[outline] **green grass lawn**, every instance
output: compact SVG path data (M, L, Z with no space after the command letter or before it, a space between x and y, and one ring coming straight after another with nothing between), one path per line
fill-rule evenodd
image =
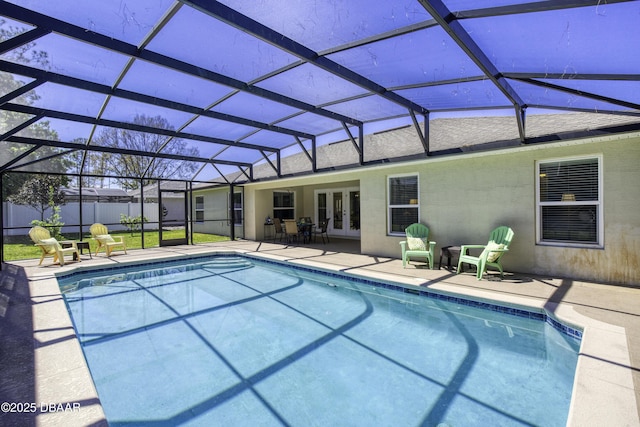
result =
M39 248L35 246L27 235L23 238L12 238L12 243L4 243L4 257L5 261L9 261L36 258L34 259L40 259L41 252ZM142 248L142 240L140 231L132 234L128 232L112 232L111 236L122 236L125 242L127 249L137 249ZM210 243L230 240L227 236L223 236L200 233L194 233L193 238L195 244L202 243ZM145 244L145 248L155 247L159 246L159 231L145 231L144 236ZM178 230L163 231L163 239L167 240L184 237L184 231ZM96 243L89 236L82 239L89 242L92 252L95 251ZM78 236L69 235L65 235L64 239L74 240L78 240Z

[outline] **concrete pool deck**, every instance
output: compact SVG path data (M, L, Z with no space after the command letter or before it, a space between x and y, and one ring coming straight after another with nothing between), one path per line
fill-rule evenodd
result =
M567 279L506 273L504 280L493 274L478 282L472 272L457 275L445 269L426 270L421 263L413 263L403 270L401 259L359 255L359 242L332 239L332 243L294 246L263 242L241 241L135 250L130 250L127 255L115 252L109 259L103 253L91 259L85 254L81 263L69 262L62 267L50 264L52 259L46 259L41 267L36 259L6 263L0 275L0 334L2 345L0 351L0 401L11 403L11 407L0 412L0 426L98 426L107 425L98 397L53 274L78 269L90 269L102 266L204 254L219 251L236 251L288 262L355 274L443 292L450 292L471 297L546 309L549 313L565 322L585 327L574 388L572 407L568 422L569 426L640 426L639 408L640 396L640 289L584 282Z

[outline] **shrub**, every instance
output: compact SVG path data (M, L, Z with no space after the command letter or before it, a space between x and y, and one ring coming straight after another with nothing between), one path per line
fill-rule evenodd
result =
M44 220L32 220L30 225L36 226L40 226L45 228L49 230L51 236L59 240L62 239L61 230L64 225L64 222L62 222L60 214L61 210L60 206L54 205L52 200L49 205L52 209L52 215L48 218Z
M134 232L140 231L143 222L148 222L147 218L140 215L134 217L122 214L120 216L120 223L128 229L132 237Z

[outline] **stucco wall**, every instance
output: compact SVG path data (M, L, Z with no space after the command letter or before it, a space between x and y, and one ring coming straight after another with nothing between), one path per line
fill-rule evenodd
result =
M502 259L507 271L538 274L640 286L640 136L617 135L578 141L572 141L456 156L440 157L405 163L360 168L349 171L245 185L246 238L262 239L264 217L272 213L272 191L286 189L296 193L296 216L313 215L313 189L359 184L361 195L361 253L399 258L401 237L389 236L386 230L387 214L386 187L389 174L419 173L421 221L430 227L432 240L437 241L436 259L442 246L465 243L485 244L491 230L500 224L514 228L515 236L510 252ZM602 155L604 201L604 249L592 249L559 247L536 244L535 235L536 214L535 201L536 161L584 155Z
M386 189L387 176L405 173L418 173L420 194L420 222L430 227L430 239L437 242L436 255L442 246L461 244L485 244L491 230L500 225L508 225L514 229L516 237L509 254L503 258L507 267L512 270L527 271L532 267L531 257L525 252L533 246L535 235L533 225L535 210L533 174L534 165L526 159L513 154L504 154L500 157L492 156L452 159L445 161L425 161L387 170L384 174L372 173L362 178L361 187L363 211L376 214L371 216L374 222L363 219L361 251L375 254L399 257L399 243L403 238L386 235L386 193L379 189Z
M535 271L541 273L557 271L567 271L570 277L584 277L614 283L640 285L640 137L603 144L594 144L593 152L601 152L603 156L604 224L604 249L600 250L536 247L534 252L535 260ZM572 154L567 148L556 152ZM587 146L580 149L588 154Z
M485 243L491 230L500 224L514 228L515 236L510 252L502 259L506 270L640 286L640 137L616 139L603 138L587 143L553 144L514 150L417 162L380 171L368 171L361 176L362 211L367 213L362 222L361 249L363 253L399 257L398 242L403 239L385 235L386 195L381 189L386 188L386 176L401 173L419 173L421 221L430 227L432 240L437 241L436 259L442 246L465 243ZM544 159L601 154L603 158L604 219L604 248L570 248L536 244L535 231L536 218L535 199L535 161Z
M230 235L230 225L227 219L229 215L228 206L229 188L225 187L213 191L195 192L194 196L204 196L204 222L200 223L194 221L194 231L197 232L211 233L226 236ZM236 227L236 233L238 236L242 235L242 228ZM195 218L195 205L191 217Z

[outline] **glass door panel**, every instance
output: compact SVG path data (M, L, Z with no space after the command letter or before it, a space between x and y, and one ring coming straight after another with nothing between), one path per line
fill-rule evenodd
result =
M325 219L329 219L327 234L337 236L345 236L360 237L360 192L358 188L340 188L335 190L317 190L315 193L315 222L318 224Z
M328 216L327 193L318 193L316 198L317 214L316 224L320 224L320 222L331 217Z
M343 223L343 199L342 201L343 193L341 192L333 192L333 223L332 228L335 230L344 230Z
M359 190L349 191L349 234L359 234L360 228L360 194Z

